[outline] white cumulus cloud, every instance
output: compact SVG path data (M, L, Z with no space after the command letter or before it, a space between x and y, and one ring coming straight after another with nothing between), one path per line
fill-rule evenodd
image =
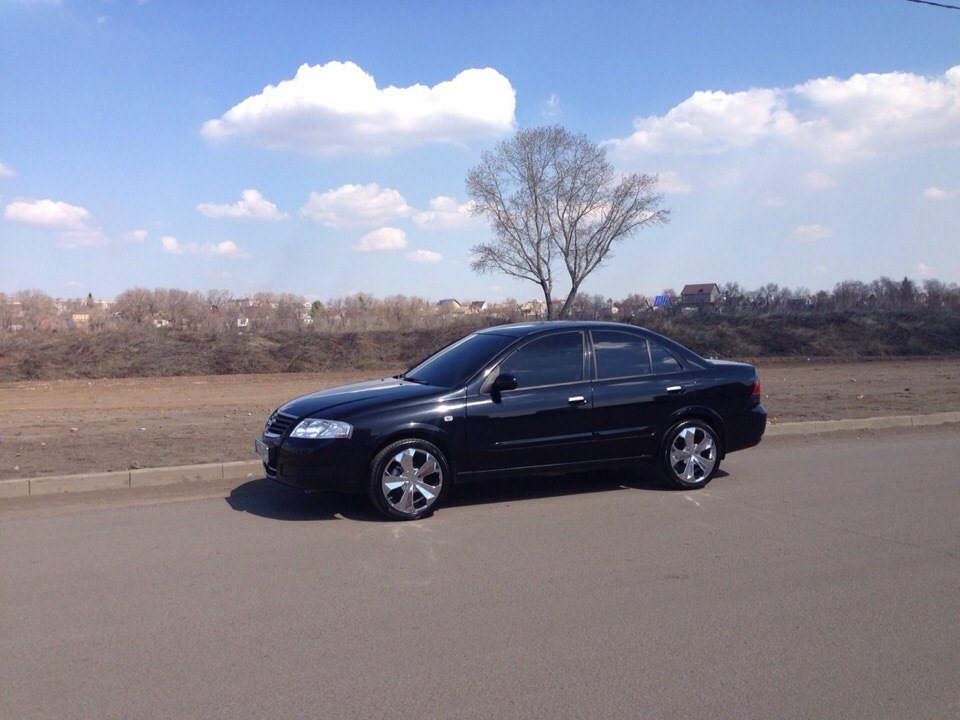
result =
M562 115L559 98L556 93L551 93L543 105L541 110L541 114L545 119L554 120Z
M109 244L112 240L101 228L91 226L92 215L87 209L61 201L47 199L39 200L16 200L6 206L4 213L7 220L58 231L56 245L68 249L95 247Z
M91 217L89 211L82 207L69 204L65 202L45 199L31 201L23 200L16 200L7 205L4 212L5 218L11 221L54 229L65 230L84 230Z
M197 205L196 210L202 215L212 218L238 218L262 220L279 220L287 218L287 214L279 211L276 205L268 200L258 191L254 189L244 189L241 194L241 199L235 203L229 204L203 203Z
M752 145L761 137L776 133L790 132L796 125L796 119L786 110L786 101L778 89L751 89L746 91L727 93L723 91L698 91L662 116L639 118L634 121L634 132L628 137L610 141L618 148L627 151L692 153L696 154L721 152L731 148Z
M406 233L401 229L387 226L378 229L364 235L352 248L354 251L363 252L368 252L388 250L403 249L407 247Z
M793 234L795 238L801 241L814 241L823 240L832 237L833 233L831 228L817 224L811 224L807 225L800 225L795 229Z
M779 143L817 154L832 162L938 147L960 146L960 66L955 66L940 76L931 78L904 72L856 74L847 79L819 78L788 88L754 88L738 92L699 91L664 114L635 119L632 135L610 141L619 154L666 152L684 154L718 153L763 142Z
M291 150L312 155L326 155L348 151L383 153L431 142L461 143L511 132L514 126L515 92L508 79L492 68L464 70L451 79L431 87L418 84L407 87L378 87L373 77L354 63L333 61L323 65L301 65L293 78L265 87L260 93L247 98L230 109L220 118L207 121L202 128L202 135L214 140L241 137L273 149Z
M932 273L933 269L929 266L922 262L917 263L917 269L921 274L928 275Z
M838 183L833 177L826 173L818 171L809 171L800 176L800 184L807 189L815 190L819 190L835 188Z
M15 172L10 168L2 162L0 162L0 178L8 178L15 177Z
M348 184L322 193L311 192L306 203L300 209L300 214L327 226L334 227L381 224L397 218L409 216L413 210L397 190L390 188L381 188L376 182L365 185Z
M131 231L125 232L122 237L125 240L129 242L142 242L148 237L148 232L143 229L137 229Z
M437 196L429 201L429 209L415 213L412 217L412 221L421 229L453 229L467 226L476 219L471 215L471 211L475 204L472 200L462 204L452 197L446 196Z
M172 236L162 236L161 245L164 251L177 255L193 255L216 256L232 258L240 258L249 257L248 253L241 248L233 240L226 240L216 243L205 243L199 244L195 242L182 243Z
M413 262L428 263L434 263L441 262L443 258L441 254L437 252L423 249L417 249L406 253L405 257Z
M675 171L663 171L658 174L658 189L666 194L687 194L692 192L693 188L692 184L684 179Z
M943 200L955 198L960 198L960 188L952 190L943 189L935 186L924 189L923 196L929 199L936 200Z

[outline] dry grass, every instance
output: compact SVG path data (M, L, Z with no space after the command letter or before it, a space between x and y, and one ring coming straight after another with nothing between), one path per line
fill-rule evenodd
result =
M457 317L443 326L399 331L319 332L308 330L268 333L198 332L148 328L103 331L95 333L40 332L0 335L0 378L7 381L306 372L350 369L361 370L390 366L405 367L461 335L496 321L480 316ZM843 359L949 356L960 355L960 313L937 309L893 311L719 315L715 314L647 312L639 317L638 322L710 357L757 359L776 357L807 357Z

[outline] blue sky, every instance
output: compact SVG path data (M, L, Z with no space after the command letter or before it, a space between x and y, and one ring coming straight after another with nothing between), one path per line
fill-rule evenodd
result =
M615 298L698 282L737 281L750 288L769 282L820 289L849 278L869 280L881 275L960 282L960 13L898 0L834 2L628 2L589 7L582 3L270 3L0 0L0 292L37 288L56 296L111 297L127 287L227 288L239 296L265 289L323 299L352 292L492 299L536 297L538 288L499 276L477 276L468 268L467 251L489 233L467 210L463 179L482 153L517 128L557 122L605 144L618 169L659 173L672 223L640 232L585 283L584 291Z

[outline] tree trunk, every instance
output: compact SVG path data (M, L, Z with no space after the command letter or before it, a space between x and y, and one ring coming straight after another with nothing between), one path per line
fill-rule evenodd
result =
M554 315L552 299L552 287L543 283L542 288L544 293L544 297L546 305L546 320L550 320L554 319Z
M570 309L578 291L578 285L573 285L558 315L558 318L565 319L569 317Z

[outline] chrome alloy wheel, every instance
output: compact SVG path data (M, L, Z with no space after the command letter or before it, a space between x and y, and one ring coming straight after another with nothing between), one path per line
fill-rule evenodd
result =
M419 513L431 507L440 495L443 482L443 473L440 464L432 454L421 448L406 448L395 455L386 463L381 480L382 493L388 505L398 512L409 515Z
M678 480L685 484L695 485L709 478L717 462L716 445L715 439L708 429L699 424L680 429L675 435L670 447L669 454L670 467Z

